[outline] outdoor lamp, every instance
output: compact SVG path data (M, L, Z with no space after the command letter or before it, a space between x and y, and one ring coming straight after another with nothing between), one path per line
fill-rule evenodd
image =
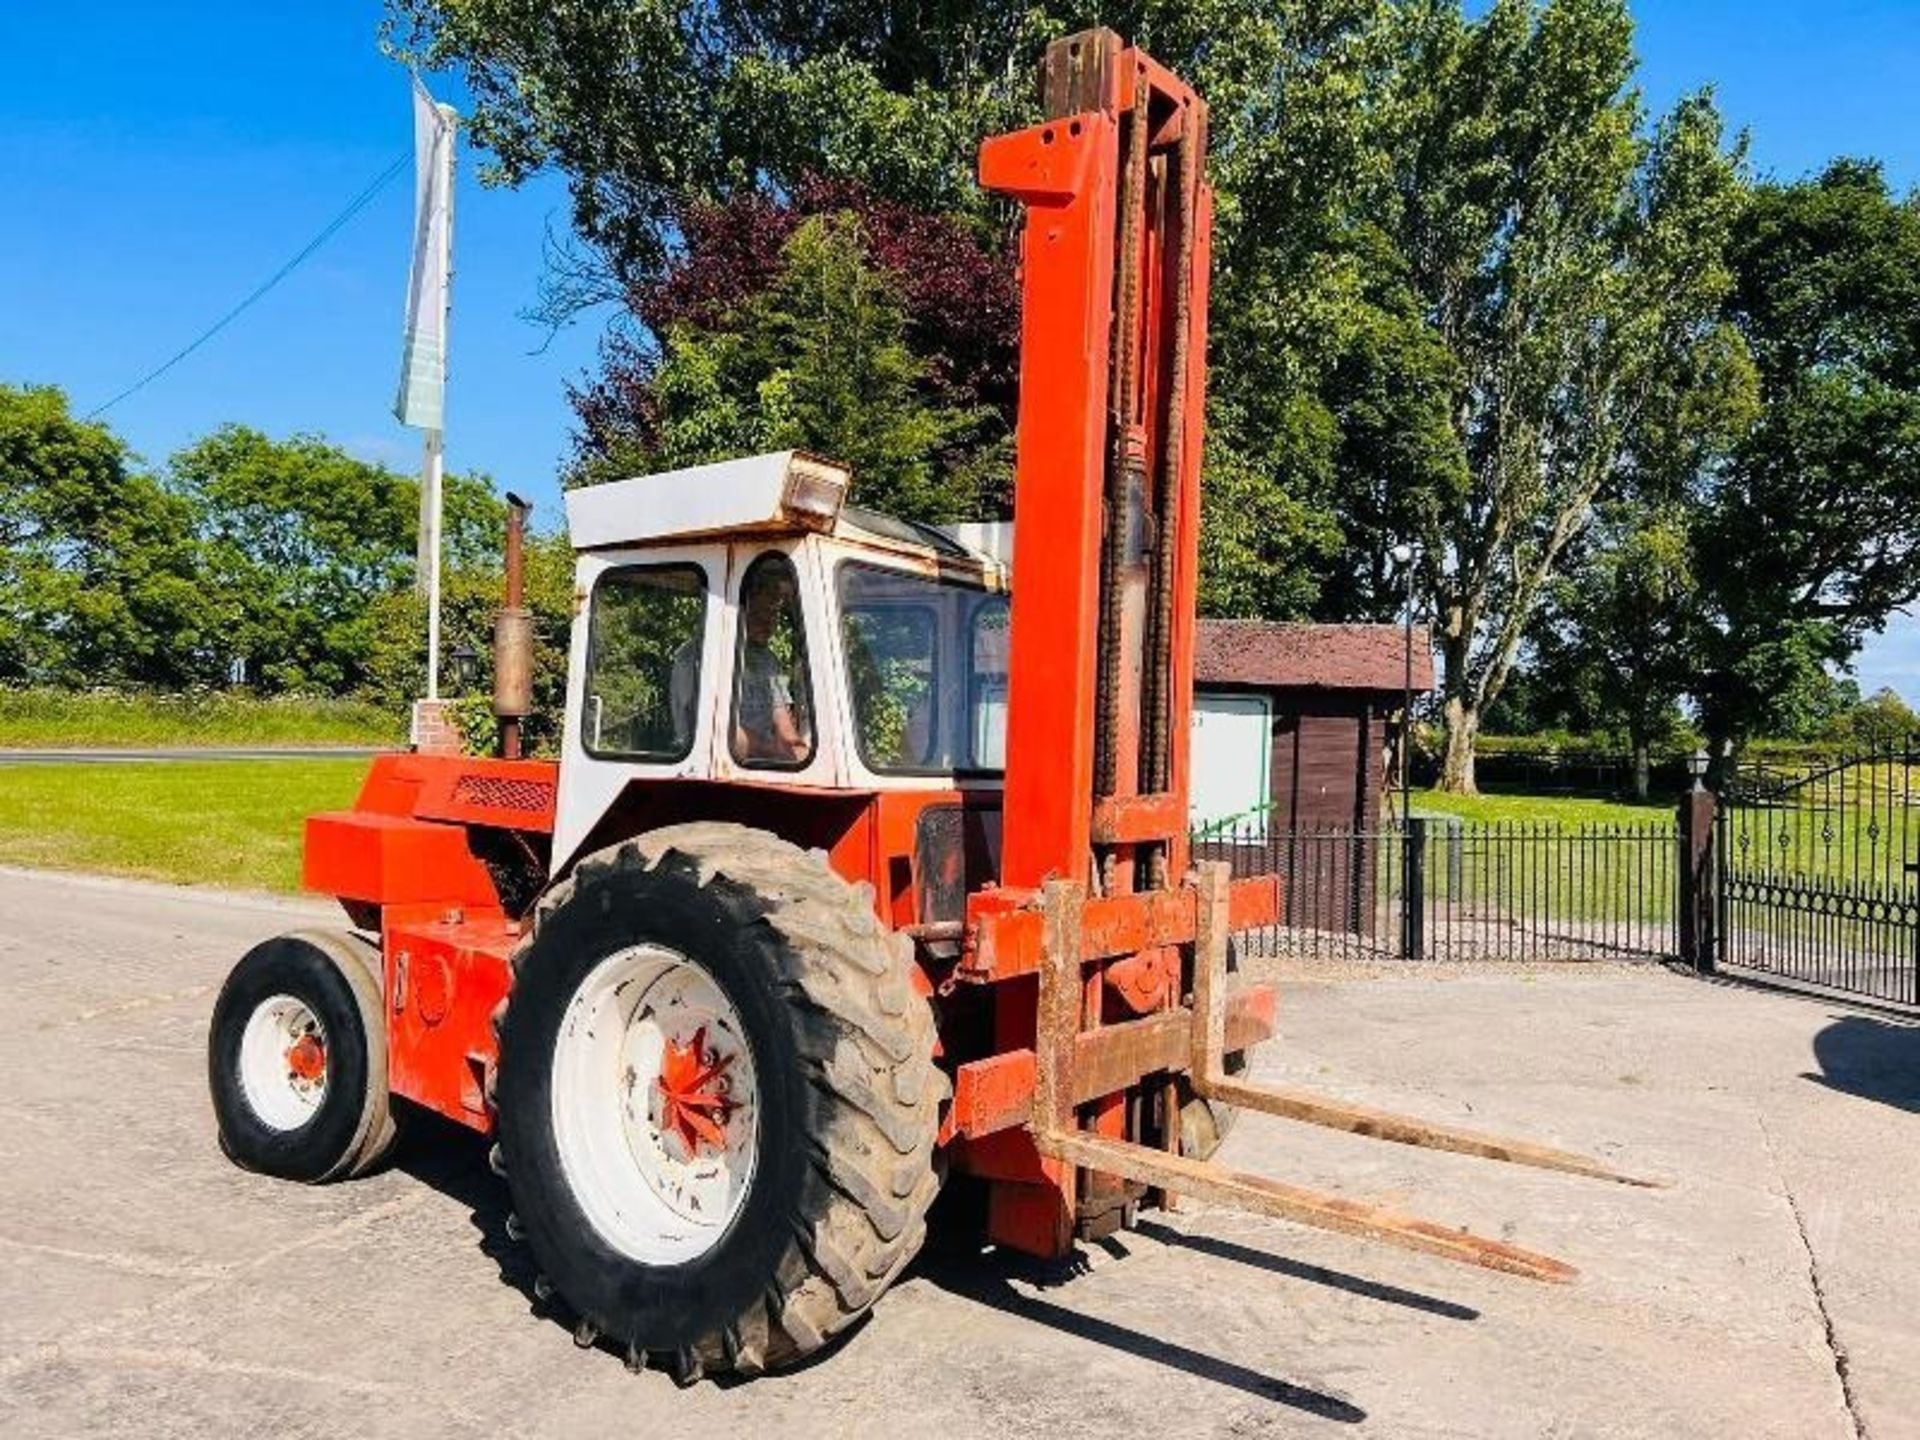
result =
M1703 789L1703 781L1709 765L1709 755L1704 746L1697 746L1686 759L1686 768L1695 789Z
M456 688L462 692L471 688L477 676L477 667L478 655L471 645L462 642L454 647L450 653Z

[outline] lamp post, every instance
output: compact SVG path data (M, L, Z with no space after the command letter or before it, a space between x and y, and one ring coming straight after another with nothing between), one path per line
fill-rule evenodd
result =
M1687 773L1691 778L1693 791L1704 790L1704 779L1709 769L1710 757L1704 745L1696 747L1686 760Z
M1410 768L1413 733L1412 699L1413 695L1413 670L1414 560L1416 552L1412 545L1404 542L1393 547L1390 554L1395 563L1402 567L1405 583L1405 596L1403 634L1403 695L1402 728L1399 760L1401 800L1401 817L1404 825L1410 818Z
M1408 959L1418 959L1424 948L1421 932L1423 876L1421 846L1423 837L1411 817L1411 750L1413 735L1413 674L1414 546L1404 542L1394 546L1389 555L1402 568L1406 586L1403 637L1403 701L1399 759L1402 838L1402 878L1401 957Z

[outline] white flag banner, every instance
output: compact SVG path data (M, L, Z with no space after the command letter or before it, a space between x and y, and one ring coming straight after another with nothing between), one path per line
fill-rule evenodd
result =
M393 412L403 424L430 431L442 431L445 375L452 211L451 181L455 123L452 108L437 105L416 74L413 78L416 166L414 235L404 337L403 367Z

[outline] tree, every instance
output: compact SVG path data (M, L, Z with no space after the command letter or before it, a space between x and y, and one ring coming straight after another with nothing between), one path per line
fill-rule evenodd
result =
M1894 199L1877 164L1843 159L1809 182L1760 185L1733 235L1731 314L1753 355L1763 406L1759 421L1706 494L1698 563L1714 625L1703 718L1716 739L1810 724L1829 668L1845 663L1891 614L1920 596L1920 199Z
M1236 503L1209 507L1216 522L1259 513L1284 527L1273 539L1246 523L1207 549L1209 603L1291 616L1312 606L1339 535L1332 522L1342 402L1322 395L1330 368L1383 305L1417 338L1418 316L1406 287L1375 302L1367 225L1384 168L1367 117L1383 63L1387 0L1196 0L1179 3L910 5L879 13L859 4L554 9L525 0L390 0L389 42L405 57L461 69L476 99L471 133L492 153L491 179L511 184L548 165L570 176L577 248L558 247L556 314L598 299L629 304L639 332L613 346L602 384L585 391L582 450L591 464L608 446L602 421L646 417L653 366L667 343L656 305L733 277L764 284L774 232L822 186L852 187L871 262L906 282L907 342L935 384L958 357L972 388L937 398L960 407L988 404L1010 420L1013 369L1010 298L1004 331L982 327L978 346L952 325L938 334L922 322L932 309L913 288L925 276L945 286L953 314L1003 307L1016 211L983 195L972 174L980 138L1039 119L1034 70L1047 41L1098 22L1113 26L1192 80L1210 101L1212 174L1218 194L1210 476ZM877 204L964 237L929 263L893 264ZM963 487L984 467L983 498L994 508L994 475L1004 477L1004 440L990 424L964 450ZM1390 370L1352 389L1412 405L1432 392ZM770 222L767 231L711 244L714 210ZM1404 477L1392 467L1369 478L1393 485ZM992 257L991 287L973 256Z
M1697 680L1699 652L1698 586L1686 507L1672 505L1648 510L1620 505L1601 520L1596 551L1565 586L1572 654L1562 656L1565 668L1586 671L1599 713L1612 718L1624 732L1634 761L1635 796L1647 798L1652 744L1674 729L1678 701Z
M125 446L106 426L73 419L64 393L50 387L0 387L0 682L67 685L146 684L173 686L203 679L219 664L219 628L200 581L190 508L151 477L132 469Z
M629 407L640 421L625 431L601 432L602 468L617 473L674 468L756 451L802 447L847 463L861 503L910 518L941 521L974 514L984 478L966 443L995 416L938 402L927 393L928 370L906 344L906 316L890 278L869 262L858 223L845 214L815 216L800 222L783 245L766 288L714 314L710 328L688 320L668 325L661 355L638 369L644 403Z
M268 690L347 690L361 679L359 660L368 643L363 614L372 597L409 584L417 487L384 467L355 459L316 436L300 435L280 442L246 426L228 425L171 457L169 475L200 517L209 581L224 615L230 653L245 660L249 681Z
M374 637L368 609L378 597L412 590L419 497L417 480L359 459L312 434L276 440L248 427L230 424L180 451L169 461L168 484L193 515L199 538L204 592L217 615L224 657L245 659L249 683L269 691L345 691L365 684ZM498 553L504 510L486 477L453 475L445 480L444 556L454 566Z
M1246 419L1229 400L1210 399L1202 496L1204 536L1199 600L1202 613L1224 617L1289 618L1308 613L1319 596L1319 578L1340 546L1341 533L1331 513L1295 496L1333 485L1334 417L1308 397L1299 396L1296 413L1261 446L1245 439ZM1275 473L1289 477L1291 485L1275 483Z
M1883 687L1842 715L1830 728L1830 737L1853 749L1884 751L1899 748L1911 749L1920 744L1920 717L1893 689Z
M1636 465L1676 414L1701 408L1700 393L1738 391L1718 308L1731 284L1723 249L1741 197L1735 159L1723 149L1720 120L1708 96L1689 97L1646 136L1632 78L1631 23L1621 0L1497 0L1479 21L1466 20L1453 0L1429 0L1403 9L1406 54L1388 103L1396 132L1396 239L1435 331L1457 364L1450 419L1467 480L1457 493L1442 492L1422 535L1421 584L1436 606L1446 744L1442 787L1473 791L1475 742L1484 712L1504 688L1542 597L1597 504L1637 483Z
M986 214L985 198L971 180L971 156L980 136L1021 122L1032 110L1032 63L1047 39L1070 28L1040 5L905 5L883 13L847 0L800 6L769 0L711 6L552 6L539 0L389 0L385 37L393 54L427 68L460 68L474 100L469 133L492 156L487 179L513 185L550 166L569 176L575 232L587 245L586 264L562 271L555 299L560 315L582 301L615 300L656 278L675 253L688 200L724 201L740 193L793 194L812 175L848 179L926 211Z
M869 334L881 344L865 352L899 374L879 386L861 385L862 433L915 435L928 416L940 417L942 434L930 460L948 497L900 496L916 516L1004 511L1011 477L1010 448L1016 376L1016 305L1011 268L966 225L879 199L846 183L813 181L788 200L752 195L689 207L682 251L656 280L629 295L634 327L616 325L603 344L601 373L571 395L580 423L570 482L621 477L689 447L662 445L662 427L702 408L669 363L698 343L725 336L740 342L780 310L778 349L832 359ZM691 447L707 459L760 439L778 427L758 387L763 376L738 377L752 382L729 399L730 417L694 417L712 443ZM816 416L803 427L807 445L837 457L835 431ZM856 465L855 482L869 497L900 492L896 474L869 478ZM664 409L663 383L678 401L673 417ZM815 385L844 378L813 367Z
M581 255L559 270L560 305L624 298L637 324L581 398L585 466L629 472L659 445L619 446L679 424L682 454L762 436L784 393L732 384L750 295L763 294L814 187L851 187L869 263L902 281L963 266L890 263L872 204L920 216L1005 265L1016 212L982 195L971 175L979 137L1038 119L1032 69L1046 41L1099 20L1147 47L1207 96L1217 213L1202 602L1214 613L1385 617L1398 601L1387 553L1402 540L1423 542L1423 583L1444 631L1450 784L1470 788L1474 737L1592 506L1707 471L1736 420L1747 375L1740 338L1721 322L1722 248L1741 190L1710 99L1693 96L1647 134L1631 81L1631 28L1621 0L1500 0L1474 21L1452 0L1151 0L1095 9L1082 5L768 5L558 9L524 0L392 0L390 36L400 54L462 70L477 98L473 131L508 184L550 164L570 176ZM914 294L895 288L921 377L903 397L1008 413L998 393L929 394L956 337L926 332ZM990 425L950 449L937 487L974 488L973 464L1003 443Z
M528 752L556 753L564 714L569 637L574 614L574 554L563 533L530 533L523 552L526 602L533 615L533 711L522 735ZM492 688L492 631L505 589L498 549L490 553L472 553L450 563L442 578L442 652L464 646L477 656L477 673L466 697L454 695L451 684L442 691L457 701L468 701L483 714L478 727L491 735L489 696ZM420 693L426 660L426 605L410 587L371 597L365 614L369 639L358 693L394 712L403 712Z

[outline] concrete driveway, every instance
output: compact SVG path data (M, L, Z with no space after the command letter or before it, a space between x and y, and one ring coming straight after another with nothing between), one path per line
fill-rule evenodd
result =
M1920 1431L1920 1030L1864 1012L1639 969L1387 971L1291 985L1268 1073L1363 1101L1587 1149L1678 1182L1655 1193L1385 1146L1254 1116L1241 1125L1226 1157L1242 1167L1382 1201L1551 1251L1582 1267L1579 1285L1551 1288L1223 1211L1191 1207L1087 1255L1077 1277L1044 1276L992 1256L949 1251L925 1259L846 1343L800 1372L727 1387L629 1376L612 1355L583 1350L529 1298L530 1272L504 1231L504 1197L475 1142L443 1128L417 1131L395 1167L355 1184L309 1189L239 1173L218 1154L203 1082L205 1022L223 972L251 941L326 912L212 894L0 871L0 960L7 1010L0 1051L0 1432L9 1436L881 1435L1209 1435L1897 1437Z

